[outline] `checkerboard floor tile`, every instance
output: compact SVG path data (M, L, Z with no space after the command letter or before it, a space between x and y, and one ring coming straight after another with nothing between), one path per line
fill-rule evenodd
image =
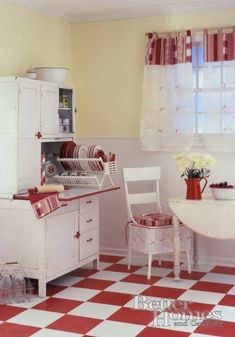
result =
M149 281L146 276L147 262L145 258L133 258L133 264L130 270L127 269L127 258L122 256L115 256L101 255L100 271L95 270L92 263L80 269L75 270L47 284L47 298L39 298L36 289L31 302L19 303L13 303L7 306L0 304L0 337L120 337L214 337L230 337L235 336L235 268L224 266L203 266L189 274L182 264L181 278L180 282L175 282L172 261L165 261L159 266L157 260L153 262L152 271L152 277Z

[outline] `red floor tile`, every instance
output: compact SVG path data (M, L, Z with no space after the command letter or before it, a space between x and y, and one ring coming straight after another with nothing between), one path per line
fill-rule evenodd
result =
M69 332L84 334L91 330L92 329L97 325L102 322L102 320L84 317L71 315L65 315L59 319L48 326L47 327L48 329L52 329L57 330Z
M107 319L109 320L136 324L147 325L153 321L156 315L155 315L153 311L132 309L133 308L128 308L122 307L124 308L121 308L111 316Z
M62 286L50 284L47 284L47 293L46 291L47 296L52 296L61 291L67 288L66 286Z
M132 274L133 275L129 275L125 278L120 281L124 282L137 283L142 284L151 285L155 283L161 279L161 277L153 276L151 276L151 279L147 279L147 277L146 275Z
M107 255L100 255L100 262L116 263L117 262L124 258L123 256L119 256Z
M136 337L174 337L186 337L190 336L190 333L177 331L151 327L147 327L139 333Z
M14 306L0 305L0 321L5 321L18 314L26 310L25 308L15 307Z
M124 305L131 300L134 296L129 294L124 294L120 293L110 292L103 291L92 298L88 300L90 301L88 302L102 303L106 304L117 305L121 306Z
M49 311L61 313L66 313L72 310L78 306L83 302L73 300L56 298L50 298L34 306L33 309L35 309Z
M219 266L217 266L213 268L210 272L211 273L220 273L224 274L235 275L235 267Z
M231 337L235 336L235 323L233 322L222 321L220 320L215 319L211 320L204 320L200 325L194 332L197 333L205 334L214 336L225 337Z
M221 305L231 306L235 307L235 295L225 295L219 303Z
M9 322L5 322L1 324L0 325L0 336L3 337L28 337L32 335L37 332L40 328L30 326L26 326L17 324L7 323Z
M186 270L182 270L181 272L180 270L180 278L185 279L195 280L199 280L204 276L207 274L204 272L193 271L190 273L189 274ZM173 272L169 274L168 277L173 277L174 279L174 274Z
M176 301L172 303L172 305L165 309L167 310L164 310L168 312L179 313L183 313L191 316L205 318L210 311L214 308L214 305L210 304L196 302L192 302L176 300Z
M89 278L90 279L85 279L73 285L73 287L86 288L98 290L103 290L115 283L114 281L104 280L95 279Z
M192 290L196 290L212 292L223 293L227 293L233 286L234 285L228 284L219 283L213 282L209 282L199 281L191 287Z
M169 298L176 299L180 296L185 292L185 289L171 288L167 287L151 286L142 293L141 295L151 296L156 297Z
M130 271L129 269L128 271L128 266L124 264L112 264L112 265L106 268L105 270L107 271L124 272L128 273L132 273L136 271L141 268L142 268L141 266L131 265Z
M78 269L77 269L69 273L69 275L73 276L84 277L88 277L97 272L97 270L95 269L86 269L80 268Z

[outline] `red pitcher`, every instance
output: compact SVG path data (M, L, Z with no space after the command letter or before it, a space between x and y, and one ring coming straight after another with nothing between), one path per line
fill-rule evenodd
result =
M201 198L201 196L207 184L207 179L203 177L203 178L193 178L185 179L186 185L187 183L187 188L186 199L193 199L200 200ZM201 191L200 182L203 179L205 180L205 183Z

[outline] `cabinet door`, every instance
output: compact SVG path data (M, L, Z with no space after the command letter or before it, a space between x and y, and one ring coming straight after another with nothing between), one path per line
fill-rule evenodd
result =
M40 86L38 82L24 80L19 82L19 137L34 137L40 130Z
M41 159L40 142L35 138L19 138L18 163L18 192L20 192L38 185L40 185L40 179Z
M57 136L59 133L59 118L58 114L59 100L59 88L54 85L42 85L41 88L41 132L43 137Z
M47 277L52 277L52 276L62 272L66 273L78 264L78 251L79 239L75 238L78 228L78 212L76 211L71 212L54 216L52 215L47 217L46 222L47 229L46 242L46 248L47 270Z
M0 83L0 134L8 134L12 133L16 134L18 131L18 82L14 80L9 80L5 79L7 80L1 80Z

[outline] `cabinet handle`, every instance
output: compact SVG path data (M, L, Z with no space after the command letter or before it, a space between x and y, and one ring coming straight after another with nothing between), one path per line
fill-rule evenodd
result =
M65 207L69 205L67 203L65 204L61 204L61 207Z
M91 223L93 220L94 219L90 219L86 220L87 223Z
M89 200L85 202L88 204L91 204L92 202L92 200Z
M74 237L75 238L77 238L77 240L80 236L80 232L78 230Z
M43 136L42 135L40 131L39 131L34 135L39 139Z
M92 238L88 239L85 241L90 242L94 239Z

